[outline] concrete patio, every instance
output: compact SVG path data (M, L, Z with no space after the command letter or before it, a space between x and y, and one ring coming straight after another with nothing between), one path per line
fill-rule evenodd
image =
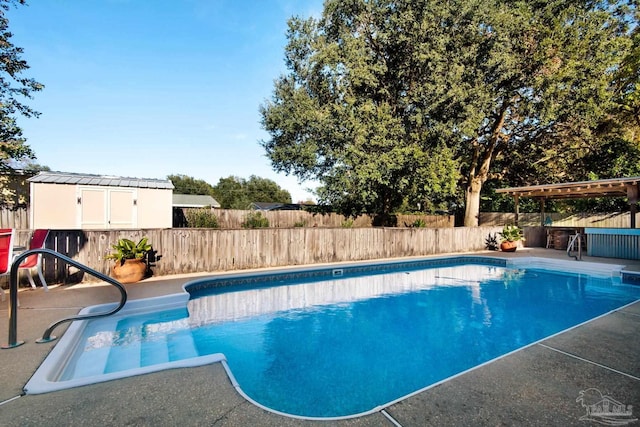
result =
M613 400L633 407L633 419L640 418L640 301L589 323L533 345L364 417L335 421L308 421L280 416L254 406L236 392L220 363L193 368L176 369L39 395L22 395L25 384L56 343L34 344L48 325L87 306L117 300L119 293L112 287L103 283L51 286L50 291L21 289L19 293L18 338L27 342L24 346L0 351L0 426L68 426L81 425L120 426L197 425L220 426L308 426L315 425L360 426L556 425L560 426L597 425L580 419L588 413L577 399L582 391L596 389ZM131 299L182 292L182 284L203 274L152 278L126 286ZM482 252L492 256L536 256L567 259L565 251L526 248L514 253ZM0 307L0 344L8 343L7 300ZM628 269L640 271L640 261L583 257L584 261L603 262L628 265ZM61 336L66 326L60 326L54 333Z

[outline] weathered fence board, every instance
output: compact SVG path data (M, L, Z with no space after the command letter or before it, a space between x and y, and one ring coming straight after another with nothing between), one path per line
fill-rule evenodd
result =
M276 228L228 230L199 228L127 230L51 230L45 246L70 257L99 272L109 274L113 262L104 258L119 238L125 237L136 241L146 236L154 248L149 258L155 276L184 273L224 271L257 268L389 258L475 251L484 249L487 234L500 231L501 227L479 227L475 228ZM97 280L60 261L44 255L44 274L49 283L68 283ZM30 235L30 230L19 230L16 244L26 244Z
M348 220L345 216L334 213L323 214L292 210L273 211L256 211L223 209L211 211L217 217L219 229L240 229L248 214L254 214L258 212L263 216L268 219L270 228L313 227L328 228L335 228L343 226ZM397 227L408 227L418 220L423 221L426 227L435 228L454 227L454 217L441 215L396 215ZM354 219L351 228L372 227L372 218L367 215L361 215ZM183 208L184 213L191 208Z
M28 208L0 208L0 228L29 229L29 212Z
M555 227L592 227L615 228L628 228L630 225L630 212L615 212L611 213L581 213L573 214L551 213L546 213L543 219L540 213L519 213L519 226L540 226L548 216L551 221L551 225ZM491 212L482 212L479 216L479 222L480 226L499 226L507 224L513 224L515 221L515 213ZM636 213L636 223L640 224L640 213Z
M564 227L587 227L628 228L630 223L630 212L614 212L612 213L580 213L574 214L546 213L545 217L550 217L553 226ZM302 227L341 227L346 220L344 216L336 214L315 214L304 211L268 211L262 213L270 221L270 227L277 228ZM402 227L413 224L416 220L422 219L428 228L445 228L454 226L454 216L424 215L397 215L397 226ZM15 209L1 208L0 213L0 228L29 229L29 208L19 208ZM213 214L217 216L220 228L227 229L239 229L247 214L256 211L236 210L215 210ZM515 222L515 214L502 212L481 212L479 216L479 226L500 226ZM540 213L519 213L519 222L520 226L540 226L543 220ZM356 228L363 227L371 227L371 217L365 215L355 219L352 226ZM640 223L640 213L636 213L636 223Z

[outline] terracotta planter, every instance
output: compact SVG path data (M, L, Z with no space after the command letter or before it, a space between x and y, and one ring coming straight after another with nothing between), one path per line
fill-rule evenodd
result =
M501 243L500 247L502 251L507 252L515 252L518 244L517 241L506 241Z
M112 268L112 277L119 281L121 283L134 283L140 281L145 277L147 266L143 260L135 259L126 259L123 265L117 261Z

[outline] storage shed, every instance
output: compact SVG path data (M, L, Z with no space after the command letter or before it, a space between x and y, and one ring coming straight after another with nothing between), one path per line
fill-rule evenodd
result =
M172 228L172 196L174 187L170 180L135 178L46 171L28 179L30 187L30 220L31 228L68 229L117 229Z

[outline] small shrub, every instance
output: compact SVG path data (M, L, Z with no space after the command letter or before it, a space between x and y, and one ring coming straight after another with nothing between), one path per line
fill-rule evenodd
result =
M419 228L423 228L427 226L425 221L422 219L417 219L412 223L412 227Z
M298 228L302 228L306 226L306 221L302 220L294 223L294 227Z
M257 212L253 213L250 213L245 216L244 221L240 224L244 228L265 228L269 227L269 222L267 218L262 216L261 212Z
M124 264L126 259L138 259L143 260L152 248L151 244L148 243L148 237L143 237L138 243L126 238L119 239L118 243L112 245L113 251L104 258L114 260L122 265Z
M342 228L353 228L354 223L353 219L347 219L343 221L341 225Z
M505 225L502 232L497 233L500 235L502 242L508 241L509 242L515 242L520 240L524 240L523 235L522 229L515 225Z
M187 226L193 228L219 228L218 220L217 216L212 212L208 209L189 209L186 213Z
M497 251L499 247L497 237L497 233L492 234L490 232L488 236L485 240L485 248L488 250Z

